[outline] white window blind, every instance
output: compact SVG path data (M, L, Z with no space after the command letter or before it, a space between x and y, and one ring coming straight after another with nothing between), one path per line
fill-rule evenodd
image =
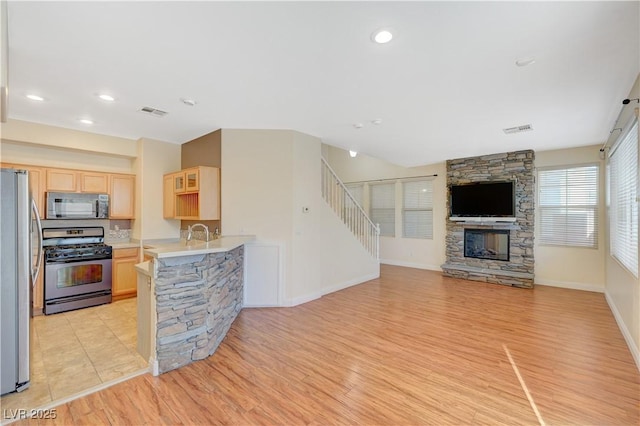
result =
M357 204L361 207L363 206L363 186L365 185L361 184L346 184L345 186ZM352 202L347 196L347 200L345 203L347 207L354 207Z
M545 170L539 170L538 174L539 190L539 237L542 244L597 248L598 242L598 165L593 165Z
M370 186L370 217L373 223L380 225L380 236L395 236L395 183L389 183L387 184L376 184Z
M609 166L610 180L610 246L611 253L621 264L638 277L638 147L638 124L637 119L631 128L619 141L610 155Z
M432 180L420 180L403 182L403 236L406 238L414 238L433 239L433 184Z

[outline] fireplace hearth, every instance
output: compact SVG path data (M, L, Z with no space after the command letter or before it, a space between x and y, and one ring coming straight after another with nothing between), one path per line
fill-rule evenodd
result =
M474 229L466 228L464 231L464 257L482 259L505 261L509 261L510 234L509 230L481 229Z

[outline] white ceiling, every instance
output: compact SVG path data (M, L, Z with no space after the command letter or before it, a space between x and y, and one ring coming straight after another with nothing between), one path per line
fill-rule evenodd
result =
M293 129L322 138L325 143L360 152L406 166L435 163L447 159L523 149L541 150L604 143L640 70L640 2L229 2L33 2L9 1L9 118L135 139L141 136L180 144L220 128L267 129ZM382 26L392 28L395 37L389 44L377 45L370 40L371 33ZM501 129L531 123L534 131L506 136ZM169 112L164 118L148 116L136 111L145 105ZM104 90L118 99L109 105L94 95ZM515 60L532 56L537 60L532 66L516 67ZM38 104L25 98L25 93L37 93L47 100ZM88 116L96 122L90 128L77 120ZM182 104L181 97L198 101L194 108ZM381 125L370 124L373 119L382 119Z

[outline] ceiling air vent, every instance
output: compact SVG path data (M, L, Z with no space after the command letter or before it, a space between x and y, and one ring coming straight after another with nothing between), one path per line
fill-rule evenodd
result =
M534 130L533 129L531 125L532 124L527 124L518 126L514 127L508 128L503 129L504 133L507 134L511 134Z
M163 117L168 114L166 111L164 111L154 108L145 106L141 108L137 111L147 114L157 117Z

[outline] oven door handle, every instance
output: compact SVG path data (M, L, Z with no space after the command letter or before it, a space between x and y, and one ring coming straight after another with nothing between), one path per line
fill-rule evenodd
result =
M42 266L43 250L42 223L41 222L39 212L36 203L34 199L32 199L32 210L35 216L35 219L37 226L38 243L37 262L35 270L32 269L31 273L32 275L32 284L35 288L37 278L38 278Z
M89 257L72 258L54 259L48 260L44 263L51 265L56 264L63 264L82 263L80 262L87 263L95 263L95 261L111 261L113 257L94 256L96 257L87 256Z

